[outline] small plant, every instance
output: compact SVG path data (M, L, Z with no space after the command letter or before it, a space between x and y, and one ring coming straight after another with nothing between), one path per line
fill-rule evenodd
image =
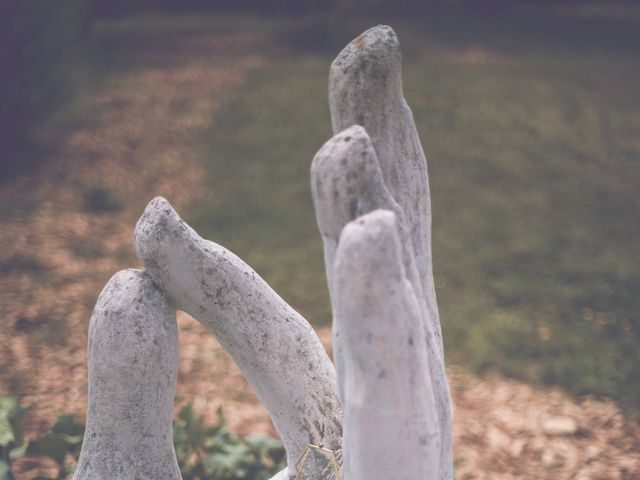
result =
M198 416L191 405L186 405L179 413L174 425L174 443L181 472L184 480L203 480L213 478L220 480L246 479L251 480L266 480L285 467L285 452L282 446L277 440L263 435L259 435L243 438L230 433L220 408L218 411L218 421L216 426L205 426L202 417Z
M178 462L184 480L235 480L239 479L256 480L267 480L285 466L285 452L279 441L263 435L256 435L244 438L231 434L224 419L221 409L218 410L218 423L213 426L206 426L202 417L197 415L191 404L182 408L174 423L174 441ZM70 415L63 415L59 417L49 432L40 438L25 442L22 420L31 407L22 407L16 395L0 396L0 480L16 480L12 470L12 462L25 455L44 457L54 460L58 467L58 475L54 478L38 476L35 480L70 480L79 455L85 428Z
M37 480L70 480L73 476L73 470L80 452L85 429L84 425L77 423L72 415L61 415L57 420L50 431L42 437L29 442L26 451L26 455L41 456L53 459L58 464L58 473L57 477L37 477Z
M23 415L30 409L21 407L19 400L16 396L8 395L0 396L0 480L14 480L11 468L12 461L25 454L24 442L22 424Z

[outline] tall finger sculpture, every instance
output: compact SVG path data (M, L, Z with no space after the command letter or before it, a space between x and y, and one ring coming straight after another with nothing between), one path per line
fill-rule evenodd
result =
M401 242L395 216L391 211L375 210L348 224L342 231L334 265L335 294L334 299L334 321L342 332L340 341L345 363L340 378L344 392L344 475L346 479L388 480L392 478L398 480L439 479L440 432L428 367L429 363L419 304L403 265Z
M421 307L429 359L429 368L435 399L441 438L440 447L440 479L453 479L452 442L451 425L452 421L450 395L444 367L444 354L433 277L431 247L431 208L426 159L416 130L411 111L403 96L401 72L401 57L399 43L393 30L387 26L377 26L366 31L354 40L340 53L331 66L329 85L329 98L334 134L357 124L364 127L369 136L378 161L384 185L398 207L392 206L391 210L402 213L399 219L401 237L408 233L413 251L413 259L404 258L404 263L414 262L418 279L412 276L411 268L406 269L409 277ZM342 363L341 343L335 339L340 336L340 326L334 324L334 355L339 371ZM376 208L388 208L389 201L381 196ZM328 272L332 260L326 254L332 250L324 246ZM345 159L346 171L353 175L354 168L349 166L350 159ZM332 274L328 273L330 287ZM326 246L327 236L323 234ZM320 222L321 232L324 225Z

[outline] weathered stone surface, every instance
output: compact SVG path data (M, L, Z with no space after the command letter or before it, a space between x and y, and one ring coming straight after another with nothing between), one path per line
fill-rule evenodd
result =
M203 323L217 338L234 359L268 411L285 446L289 465L294 465L309 443L324 443L328 448L341 451L342 415L334 368L310 324L277 295L260 276L238 257L223 247L203 239L181 219L165 199L158 197L149 203L135 229L134 241L137 252L147 271L175 305Z
M391 210L402 219L404 214L389 192L384 182L376 154L369 136L363 127L354 125L337 134L323 145L314 158L311 169L311 187L318 224L324 242L326 271L329 285L333 283L332 274L334 257L340 234L346 224L364 214L379 208ZM409 264L414 264L411 242L405 246L412 251L403 252L403 258ZM408 232L402 232L410 241Z
M415 125L412 113L403 96L401 72L401 54L398 40L393 30L387 26L378 26L365 31L344 48L331 65L329 84L329 101L334 135L353 125L360 125L366 129L375 149L386 186L402 210L412 238L417 267L436 330L441 344L441 337L432 271L431 244L431 205L426 160Z
M90 322L88 352L89 382L89 400L86 431L75 476L75 480L181 479L172 440L172 415L178 366L178 338L175 311L145 272L131 269L116 273L104 288L97 302Z
M432 269L431 246L431 211L426 159L415 126L412 114L403 96L401 73L401 57L399 43L393 30L387 26L377 26L366 31L354 40L337 56L331 67L329 83L329 97L333 128L335 134L353 125L360 125L366 129L375 150L385 186L399 207L404 217L399 223L405 224L411 239L415 263L421 287L414 289L420 304L426 304L426 309L421 316L425 325L426 342L431 352L431 346L437 347L432 355L438 355L441 368L431 360L430 365L439 422L441 426L441 479L453 479L450 394L444 371L444 356ZM411 271L407 274L411 281ZM442 373L435 373L434 368Z
M339 324L342 334L339 340L344 357L344 462L345 479L389 480L409 480L439 478L440 435L433 391L428 372L428 357L419 305L403 266L401 243L394 214L390 211L375 210L346 225L340 239L334 267L335 295L335 323Z
M365 130L359 126L352 126L326 142L314 158L311 169L311 187L318 225L323 241L326 273L332 304L335 297L335 289L333 275L333 264L340 234L346 224L364 214L379 208L391 210L402 218L402 211L386 189L373 147ZM339 327L334 321L333 328L333 357L338 375L341 398L344 399L343 384L340 380L343 366ZM413 255L411 251L402 256L408 260L407 269L414 274L414 280L418 282L413 263ZM410 242L404 242L404 247L412 249ZM404 231L404 238L408 240L408 233Z
M404 219L404 214L387 189L370 139L363 127L355 125L336 135L325 144L316 155L311 168L312 192L319 229L324 243L325 262L330 294L334 299L333 264L340 234L345 226L352 220L377 209L386 209L392 211L396 216L402 247L402 259L406 274L415 292L422 292L421 282L416 267L411 237ZM435 371L431 376L446 382L443 365L438 352L437 338L434 331L425 332L429 343L429 351L434 357L430 363ZM334 360L339 379L342 361L339 340L340 333L338 324L333 323L333 342ZM422 315L427 315L426 300L423 295L416 295L420 304ZM425 328L431 328L431 323L424 320Z
M329 289L333 305L336 297L333 269L335 254L341 231L350 221L377 209L386 209L394 212L400 239L403 267L419 302L422 334L425 339L428 358L428 371L433 387L439 419L451 419L450 400L444 364L439 354L438 340L431 322L424 318L430 314L422 291L421 282L416 268L411 236L405 224L404 214L386 188L373 146L366 131L361 126L353 126L336 135L323 146L314 159L311 171L313 196L319 228L323 239ZM344 368L340 327L339 322L333 322L333 349L341 399L345 401L343 374ZM446 455L445 444L441 443L442 455ZM444 439L451 434L449 430L442 434Z

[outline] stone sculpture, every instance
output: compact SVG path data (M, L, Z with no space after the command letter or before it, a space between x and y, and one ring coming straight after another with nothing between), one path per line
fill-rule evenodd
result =
M127 270L116 274L104 289L95 308L89 332L89 404L87 430L75 478L79 480L148 479L180 479L171 438L171 417L178 359L175 307L185 311L204 324L234 359L268 411L286 449L288 467L271 480L293 480L296 464L310 446L320 444L334 453L344 480L452 479L451 411L431 262L431 213L426 161L411 114L402 94L399 44L391 27L378 26L364 32L341 52L331 66L329 94L334 137L323 146L314 159L311 170L313 199L324 246L326 271L333 310L334 367L309 323L275 293L259 275L226 248L204 239L185 223L166 200L159 197L150 202L135 228L134 245L146 271ZM305 479L333 479L330 463L306 459Z
M442 478L453 478L451 447L451 413L450 396L444 368L444 353L433 277L431 247L431 204L426 160L414 122L412 113L403 96L401 69L401 54L398 39L390 26L378 26L366 31L346 46L332 63L329 82L329 101L334 135L353 125L362 125L370 137L387 190L400 209L391 208L398 215L401 211L401 230L408 232L413 253L405 251L405 261L414 264L418 276L412 282L415 293L422 305L422 317L428 350L431 380L434 384L434 392L439 423L450 427L441 428L441 452ZM337 367L340 372L340 344L335 345L335 338L340 332L334 327L334 355ZM381 204L372 208L390 208ZM408 265L409 279L413 276ZM325 264L331 261L325 256Z
M333 450L341 450L342 416L334 368L319 340L309 323L279 297L255 271L227 249L199 237L196 232L182 221L166 200L157 197L147 207L135 228L134 241L137 252L147 271L176 307L187 312L206 326L232 356L268 411L285 446L289 465L295 464L308 444L322 442Z
M138 270L124 270L114 275L107 284L99 297L90 322L88 351L89 371L89 401L86 429L80 458L74 476L79 479L131 479L135 478L181 480L173 444L172 431L172 417L178 366L178 335L175 310L145 272Z

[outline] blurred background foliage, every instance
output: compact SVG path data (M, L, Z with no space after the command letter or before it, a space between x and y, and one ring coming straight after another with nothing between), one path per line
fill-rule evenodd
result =
M202 417L196 414L191 404L187 404L179 411L174 423L173 437L178 462L183 480L201 480L213 478L217 480L266 480L285 467L285 451L279 441L263 435L255 435L245 438L230 433L221 411L218 411L218 422L214 425L206 425ZM25 440L24 420L30 409L21 404L20 398L12 395L0 396L0 480L15 480L13 463L25 457L49 459L54 464L55 476L39 474L31 480L71 480L80 453L85 427L70 415L61 415L47 433L40 437Z
M85 0L66 0L54 1L32 0L0 0L0 154L0 173L15 171L19 163L28 162L29 155L21 155L19 160L14 156L20 153L20 149L29 146L29 136L33 127L42 121L42 117L60 104L68 93L73 80L64 70L77 49L76 44L87 34L92 21L90 4Z
M207 182L215 193L186 216L202 234L232 248L315 324L330 323L321 246L308 187L309 160L331 133L326 95L328 67L336 52L357 32L378 21L387 21L395 27L403 46L405 95L412 109L429 161L433 210L434 268L448 361L481 372L495 371L539 385L559 385L575 395L593 394L616 399L633 412L640 403L640 316L640 273L636 267L640 258L639 198L640 106L638 47L640 40L637 20L568 18L533 12L477 15L476 11L437 9L434 13L408 17L387 12L356 21L314 16L277 31L279 43L273 64L254 72L250 82L220 108L199 149L209 172Z
M69 59L80 52L93 22L105 18L116 18L141 12L246 11L270 15L333 11L346 15L360 9L392 7L397 10L435 5L460 5L470 10L503 11L531 0L330 0L55 0L0 0L0 115L0 152L4 153L0 160L0 174L10 173L20 168L28 168L33 156L25 152L25 148L34 146L29 135L33 129L77 87L77 79L63 71L71 66ZM577 0L562 0L568 4Z
M72 99L129 67L121 53L134 43L166 45L173 38L210 31L257 30L268 39L261 48L270 61L252 71L248 82L223 99L207 132L195 140L190 154L201 161L210 195L183 215L203 234L243 257L285 298L317 326L331 322L321 248L309 191L309 164L316 150L331 136L326 88L329 64L344 44L373 23L390 23L403 44L405 91L428 156L433 200L435 274L448 361L481 372L496 371L539 385L559 385L574 395L588 394L615 399L633 415L640 403L640 221L640 88L640 15L610 14L634 2L604 2L499 0L384 1L296 0L0 0L0 179L9 183L18 172L31 172L49 157L36 138L41 124L64 112L66 122L91 121L74 114ZM219 453L205 437L230 441L218 426L189 440L188 431L200 429L192 411L183 411L177 422L178 454L184 458L211 458ZM103 216L122 209L126 202L101 185L87 186L81 201L84 212ZM3 460L22 454L23 441L0 431ZM280 463L280 455L267 444L240 453ZM566 14L573 9L597 14ZM212 469L206 462L193 469Z
M173 12L237 10L261 13L248 24L237 21L240 28L267 29L273 35L271 67L254 72L250 86L223 104L216 116L217 129L193 147L211 171L210 184L220 183L218 171L225 171L225 182L233 185L188 215L198 228L245 256L273 285L317 323L329 321L320 250L307 185L308 158L330 135L325 81L331 57L357 32L379 20L394 22L404 44L406 89L430 158L435 219L434 230L435 265L449 355L453 360L481 369L492 368L536 382L558 384L577 394L593 393L636 402L640 400L638 380L631 381L640 364L638 245L638 48L640 37L635 19L583 18L520 12L521 8L541 3L521 0L442 0L430 2L367 0L254 1L200 0L2 0L0 16L0 165L5 180L48 157L31 151L39 146L32 136L44 119L61 110L69 98L118 67L109 63L114 45L209 28L206 21ZM88 211L113 211L122 207L99 185L84 198ZM478 58L459 58L433 50L427 59L420 51L421 45L434 43L454 50L476 45ZM293 270L309 272L295 287L288 281ZM90 35L96 22L102 22L101 36ZM262 249L252 248L256 238L261 239ZM232 30L234 20L221 20ZM92 67L94 77L82 76Z

